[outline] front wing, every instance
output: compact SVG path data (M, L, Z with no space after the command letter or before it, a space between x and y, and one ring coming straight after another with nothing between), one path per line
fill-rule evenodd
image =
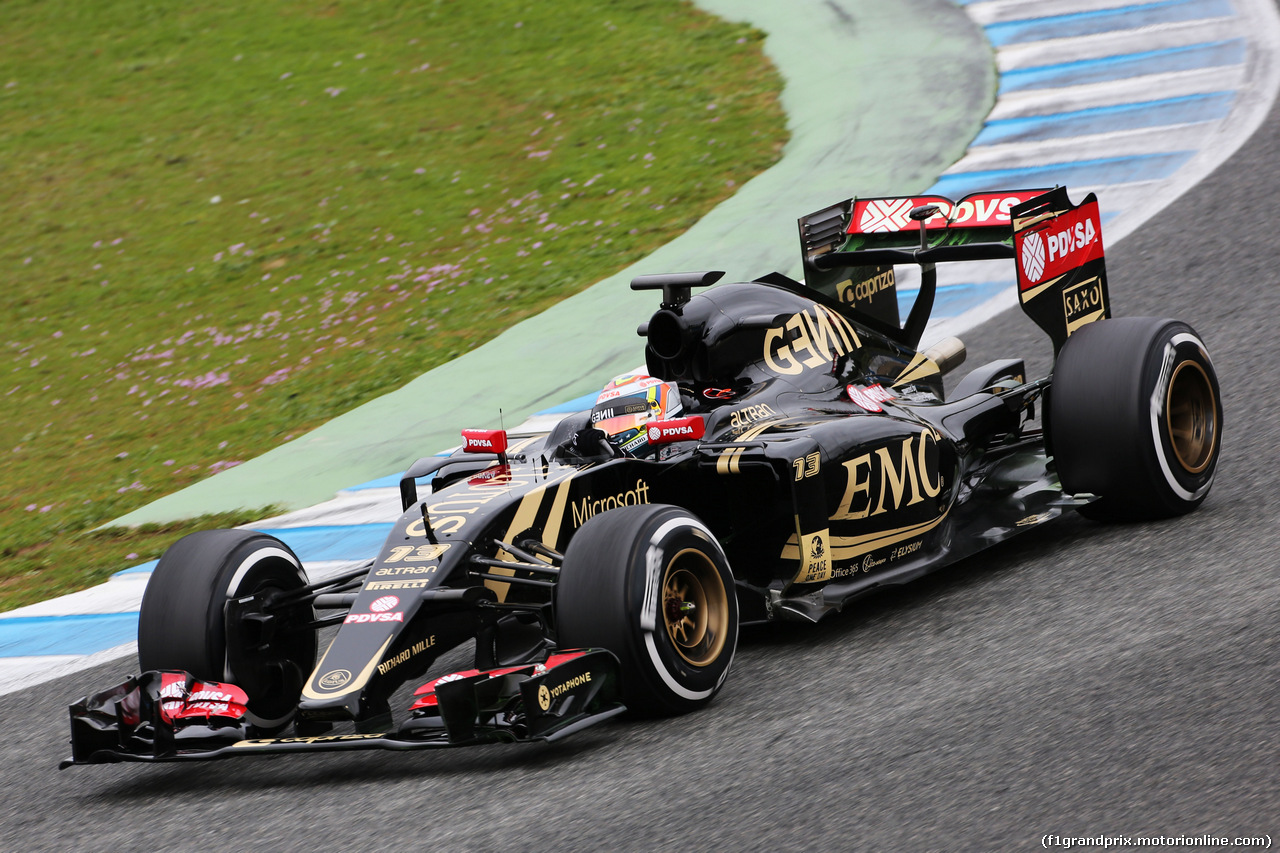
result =
M618 660L609 650L595 649L554 654L544 663L481 672L473 671L445 676L419 688L411 717L394 730L381 732L303 735L286 737L253 737L236 702L209 703L210 694L232 695L238 687L198 681L187 673L146 672L106 691L83 698L70 706L72 756L59 764L62 768L80 764L188 761L291 752L366 749L405 750L445 748L499 742L552 742L626 711L620 700Z

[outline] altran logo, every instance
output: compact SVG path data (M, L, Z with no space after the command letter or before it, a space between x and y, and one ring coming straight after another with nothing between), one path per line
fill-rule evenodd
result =
M370 610L374 612L385 612L391 610L400 602L397 596L388 595L379 598L373 601L370 605Z
M1023 271L1027 279L1032 282L1038 282L1043 275L1046 259L1046 254L1044 242L1038 232L1030 232L1022 242L1020 260Z

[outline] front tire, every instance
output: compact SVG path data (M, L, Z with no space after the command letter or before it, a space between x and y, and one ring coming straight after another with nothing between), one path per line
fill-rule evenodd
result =
M249 722L262 733L282 730L293 717L304 681L315 666L317 648L316 631L306 626L316 618L309 601L252 615L253 619L227 620L228 601L261 594L269 599L302 589L308 582L298 557L281 540L250 530L216 530L193 533L179 540L164 553L149 581L140 607L138 645L141 670L185 670L201 680L233 682L249 695Z
M1223 414L1218 380L1204 343L1190 326L1182 322L1155 318L1125 318L1096 321L1072 334L1058 356L1048 403L1052 448L1064 492L1098 494L1101 499L1079 510L1088 517L1103 520L1133 520L1169 517L1189 512L1203 502L1212 485L1220 450Z
M632 711L651 714L683 713L706 706L720 689L732 663L738 636L738 612L733 576L722 549L711 532L696 517L681 508L664 505L622 507L594 517L582 526L569 544L556 586L555 605L558 641L561 648L606 648L621 661L623 700Z

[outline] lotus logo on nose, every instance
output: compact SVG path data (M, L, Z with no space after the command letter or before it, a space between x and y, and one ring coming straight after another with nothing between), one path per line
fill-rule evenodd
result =
M328 672L321 676L317 682L319 687L326 690L334 690L340 688L349 682L351 678L350 671L343 669L336 669Z

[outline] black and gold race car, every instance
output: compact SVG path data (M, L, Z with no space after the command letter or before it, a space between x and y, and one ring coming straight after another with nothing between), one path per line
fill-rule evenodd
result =
M173 545L156 567L142 603L138 643L141 675L71 705L72 764L202 759L304 750L437 748L498 741L554 740L625 711L665 714L695 710L712 701L731 669L740 624L821 619L867 591L917 578L1072 510L1097 519L1152 519L1191 511L1205 499L1214 479L1223 423L1219 387L1206 347L1189 325L1169 319L1111 319L1099 214L1093 195L1076 207L1059 189L977 194L956 202L938 197L856 199L800 219L805 284L775 273L751 282L713 285L720 272L642 276L631 287L660 293L660 308L641 326L646 370L609 382L591 410L566 417L547 434L513 437L500 430L465 430L458 452L415 462L401 480L403 513L374 560L340 577L314 582L285 543L246 529L195 533ZM1013 259L1021 306L1053 341L1053 374L1030 380L1016 357L976 367L945 393L942 378L965 358L955 338L920 352L917 348L933 305L938 262ZM474 641L473 669L430 675L441 654ZM898 268L919 267L919 291L904 321L899 318ZM397 689L426 680L392 708Z

